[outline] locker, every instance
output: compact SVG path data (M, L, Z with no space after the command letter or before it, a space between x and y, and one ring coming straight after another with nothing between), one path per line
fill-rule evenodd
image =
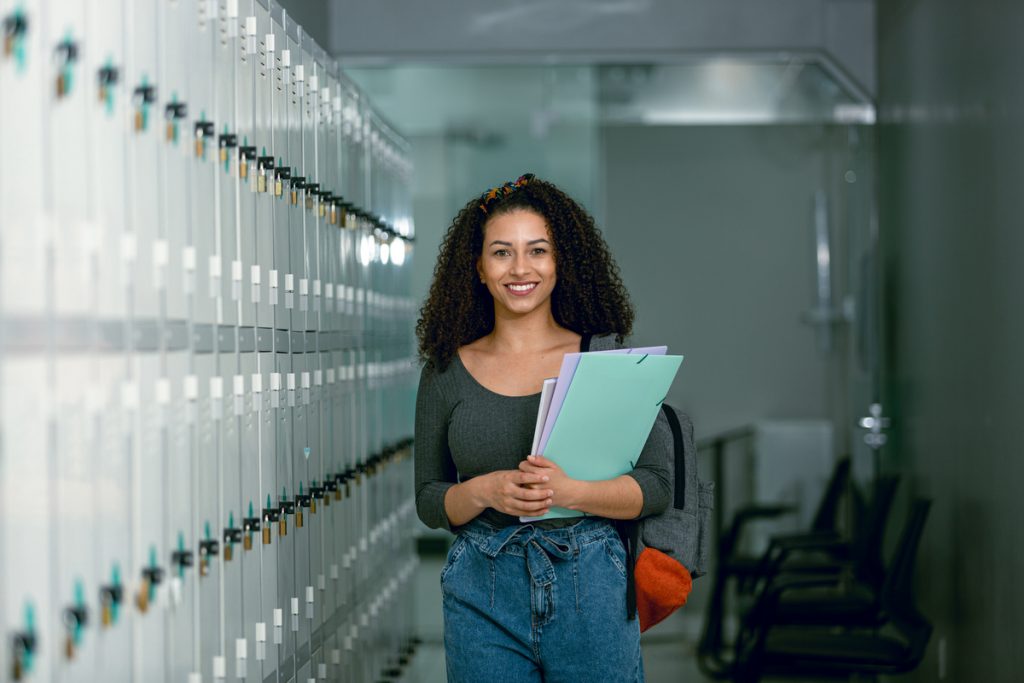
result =
M301 169L299 176L305 178L299 209L292 212L289 223L290 243L291 284L286 283L286 293L291 290L291 327L295 330L305 330L305 309L302 296L303 282L308 288L309 244L307 237L307 226L315 210L319 183L316 177L316 169L309 142L311 130L308 112L310 94L307 81L310 66L304 43L308 39L301 33L301 27L297 27L294 37L290 34L289 39L292 66L292 107L289 132L289 149L295 165Z
M200 671L196 657L200 643L196 615L201 617L199 601L202 596L198 590L198 530L207 510L208 483L205 462L212 431L212 418L210 408L211 382L214 365L211 353L194 354L187 350L166 352L161 380L163 385L157 393L160 460L149 458L155 475L166 490L164 532L162 545L167 564L168 608L166 613L168 628L167 677L173 681L185 679L189 673ZM159 395L164 392L170 392L169 399ZM186 378L183 382L174 378Z
M280 643L274 622L274 612L285 607L280 591L279 566L282 556L278 531L272 523L267 529L265 519L261 519L262 527L253 540L254 555L257 559L256 566L249 560L246 564L246 592L250 595L250 575L257 577L256 588L260 598L252 603L246 601L246 622L254 636L256 659L260 660L260 649L264 650L260 666L261 675L257 680L277 670L280 659ZM269 507L265 498L271 498L279 486L278 459L279 423L281 414L285 412L282 408L281 374L276 364L276 353L262 351L267 345L260 341L257 374L261 385L257 441L249 444L259 455L259 488L247 490L255 517L263 518L263 508Z
M125 221L125 154L126 132L129 128L129 100L125 83L124 16L121 0L89 0L87 4L85 32L88 37L85 47L80 86L84 92L89 130L86 138L93 141L88 158L89 169L86 175L88 210L84 215L95 245L85 244L86 255L91 251L94 266L91 275L96 291L96 308L93 314L108 320L120 320L126 316L126 302L123 288L127 278L116 255L120 253Z
M4 94L4 101L17 105L0 107L0 176L5 192L0 205L0 229L5 246L0 255L0 304L6 316L44 315L46 307L46 245L53 237L53 225L45 211L44 202L49 160L40 153L48 125L49 108L43 105L49 102L47 85L51 82L43 76L50 71L50 51L44 44L42 1L36 0L16 3L6 0L1 5L4 18L18 22L18 33L12 39L12 52L0 62L0 89Z
M134 590L131 597L136 617L134 621L133 679L138 680L166 681L172 662L167 637L171 630L170 615L180 601L180 583L170 568L170 552L168 524L164 514L165 505L176 489L171 485L166 486L166 451L164 417L169 411L173 395L170 383L162 383L161 360L157 353L140 352L132 355L130 375L121 389L124 410L131 425L132 472L133 568L132 575ZM189 473L191 466L187 458L175 464ZM188 394L186 385L181 391Z
M291 476L288 480L287 495L293 502L300 488L304 494L309 481L307 454L309 450L310 374L307 363L307 354L293 352L291 356L292 369L288 376L289 388L289 404L292 414L292 440L289 452L292 461ZM309 620L305 619L305 588L310 585L310 556L309 529L305 525L309 511L304 511L296 503L296 514L291 516L289 522L294 529L290 542L293 550L293 585L291 599L299 601L298 628L293 624L296 648L308 647L310 636ZM304 518L302 528L298 528L297 517L300 511Z
M245 428L242 424L247 420L254 425L250 388L252 370L242 371L239 360L243 353L251 360L255 356L255 335L240 335L237 351L221 351L218 362L225 393L225 403L220 432L220 502L213 530L214 538L219 541L219 556L215 559L223 575L224 633L218 633L219 654L225 657L229 675L237 675L236 642L247 637L243 615L243 553L242 524L247 511L243 503L240 461L240 436Z
M189 315L186 297L183 264L184 249L190 242L191 177L193 148L193 134L188 121L201 117L200 102L192 101L189 78L189 54L197 39L194 0L180 0L174 3L161 3L157 6L155 20L158 73L157 78L163 89L157 111L159 147L157 175L159 179L157 201L157 240L152 246L154 273L158 287L165 292L166 317L173 319L186 319Z
M47 184L53 189L47 193L48 209L54 220L54 305L58 316L83 317L90 313L92 254L85 251L97 247L96 228L88 223L88 184L84 182L89 170L88 147L83 143L88 139L87 88L90 83L84 74L85 30L85 3L58 3L47 8L43 53L51 56L44 70L49 112L45 149L49 151Z
M222 129L228 111L220 112L220 91L226 90L218 62L220 25L215 6L203 0L191 0L181 8L185 23L183 30L190 34L187 42L180 46L182 63L186 66L191 110L188 143L190 194L190 213L185 246L180 255L184 290L186 297L192 297L192 317L197 323L210 324L218 322L217 310L221 292L219 288L210 288L210 259L220 262L218 214L217 210L219 153L218 131Z
M276 489L276 476L272 466L268 468L264 463L269 461L272 465L276 432L275 411L272 407L271 377L273 370L273 353L241 353L240 360L242 374L250 378L252 389L252 409L242 420L240 465L241 469L242 495L241 504L245 511L245 518L252 520L252 524L261 524L263 491ZM276 546L262 544L262 528L244 533L249 537L248 551L243 537L242 568L244 634L251 646L247 654L246 681L258 683L277 666L277 648L269 646L265 638L261 644L257 639L257 624L264 624L263 633L267 632L266 625L271 622L272 608L277 605ZM268 454L260 455L265 444Z
M160 73L157 54L158 38L158 6L147 3L125 3L126 47L126 85L131 95L132 118L128 145L126 187L128 214L122 256L132 266L133 311L138 318L156 318L159 314L166 283L169 252L165 235L159 231L162 224L159 207L162 168L161 155L164 149L160 135L163 116L161 103L170 100L170 85L158 81Z
M258 179L257 165L261 142L258 138L256 100L259 35L254 0L239 0L239 48L235 74L235 104L238 151L235 164L235 174L238 179L238 209L234 228L238 247L238 256L224 276L230 278L232 300L238 302L240 324L246 326L257 325L256 305L252 296L252 274L256 259L257 201Z
M268 9L258 2L254 6L256 51L252 58L254 63L254 144L257 150L256 167L253 171L250 186L256 205L256 222L249 227L255 232L255 262L247 275L251 280L246 289L256 306L256 324L265 327L273 327L275 310L270 304L263 278L274 266L274 211L279 202L275 192L275 172L278 159L283 151L276 148L274 108L276 41Z
M191 543L185 544L194 554L194 566L188 577L188 583L195 598L198 632L189 631L195 640L190 643L200 655L198 663L189 658L192 663L191 671L200 672L206 678L212 678L213 657L223 654L221 635L221 617L220 562L214 557L204 564L204 549L213 549L210 545L202 545L208 541L216 541L215 531L220 525L222 504L220 498L223 477L221 445L221 432L225 421L226 405L225 397L231 398L232 385L217 368L218 354L198 353L193 356L194 371L199 379L200 394L197 406L198 417L194 445L195 450L193 482L196 495L188 511L190 518L186 522L191 530ZM218 348L231 348L233 357L233 343L228 344L222 334Z
M280 638L279 661L291 659L293 668L298 621L293 625L291 604L299 599L296 584L295 532L293 514L288 514L284 499L288 497L288 490L295 480L293 460L293 438L294 413L296 402L296 381L291 353L279 352L275 354L279 391L279 407L276 411L277 425L276 444L269 454L269 466L276 471L276 488L264 487L270 507L278 509L281 518L274 530L275 541L278 553L277 575L278 599L275 607L282 611L281 624L274 627L281 632L274 634ZM294 668L290 671L281 671L282 675L294 675Z
M51 642L60 644L59 655L55 656L55 679L62 681L88 681L96 670L95 629L89 629L91 602L85 588L98 585L96 547L91 538L97 526L93 496L98 434L89 418L86 403L86 388L92 386L93 361L87 352L62 354L56 358L55 371L56 436L54 498L56 504L57 570L56 585L58 589L56 610L62 617L62 631L53 633Z
M237 83L243 68L239 60L240 44L239 31L241 21L238 10L238 3L231 0L220 0L218 7L217 32L214 46L215 60L213 65L217 130L217 170L214 176L217 210L214 216L215 250L207 259L207 279L198 281L200 287L217 302L218 320L225 324L237 324L240 302L231 276L234 262L240 262L240 241L237 205L240 201L241 182L238 171L240 142L237 119L235 114Z
M99 431L99 446L94 456L96 481L94 493L97 527L98 561L96 565L98 585L86 586L86 594L95 606L91 614L91 629L96 640L96 660L111 680L129 680L131 659L125 654L131 652L131 630L133 607L127 584L135 578L127 573L131 568L132 528L130 443L126 438L120 390L126 378L126 364L122 352L108 352L96 357L93 384L96 390L88 401L89 418Z
M291 91L292 54L286 26L291 25L283 15L283 10L276 10L272 27L274 38L272 103L274 124L271 132L275 151L280 161L281 168L275 170L281 181L281 194L273 203L273 250L274 256L269 277L268 298L274 311L273 327L280 329L290 329L293 298L285 295L285 279L293 273L290 261L290 223L292 214L301 211L298 202L302 190L297 186L303 173L294 153L291 130L298 109Z
M52 680L55 655L42 648L42 643L59 635L59 626L54 616L57 596L51 596L49 591L50 573L55 566L50 551L51 520L41 511L54 493L50 488L51 463L56 445L48 438L47 420L52 411L47 380L47 358L42 355L8 356L0 367L5 391L4 400L0 405L4 420L5 477L2 481L5 526L3 557L18 559L8 563L0 576L4 589L6 611L3 615L4 632L14 637L34 638L38 647L31 671L39 680ZM15 391L20 400L10 400Z

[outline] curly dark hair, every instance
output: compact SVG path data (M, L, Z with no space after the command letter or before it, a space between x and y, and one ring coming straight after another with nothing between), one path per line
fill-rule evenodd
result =
M552 295L552 315L559 325L579 334L616 334L620 344L632 331L634 311L617 266L592 216L579 204L552 183L524 175L515 185L505 184L504 193L492 191L470 201L459 211L442 242L429 293L416 326L420 357L429 366L443 370L450 363L458 348L490 333L494 326L494 302L486 286L480 280L475 266L482 252L485 226L489 218L519 210L531 210L545 219L553 238L557 280Z

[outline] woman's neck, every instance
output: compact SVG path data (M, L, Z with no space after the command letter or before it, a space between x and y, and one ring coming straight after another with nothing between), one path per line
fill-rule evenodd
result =
M490 335L493 349L514 353L529 352L547 348L559 342L564 335L572 333L556 323L549 309L539 310L525 316L508 317L496 315L494 328Z

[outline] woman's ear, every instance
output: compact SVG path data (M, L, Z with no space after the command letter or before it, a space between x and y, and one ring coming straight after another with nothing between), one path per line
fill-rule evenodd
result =
M482 256L477 258L476 263L476 269L481 283L486 283L485 279L482 266Z

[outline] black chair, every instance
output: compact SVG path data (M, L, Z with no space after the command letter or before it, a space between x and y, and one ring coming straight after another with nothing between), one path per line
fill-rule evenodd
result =
M728 649L724 643L723 625L726 590L731 579L743 583L755 580L764 569L764 556L744 556L735 551L746 526L752 521L775 518L795 512L795 506L754 504L744 507L737 512L729 528L719 539L715 576L707 608L702 636L697 649L699 666L705 674L714 678L727 678L732 666L723 656ZM840 501L848 486L851 462L846 456L836 463L817 509L811 526L805 533L785 535L786 543L834 540L838 539L837 520Z
M762 604L767 593L781 583L792 584L809 575L831 577L831 581L823 580L818 585L801 590L791 589L783 600L773 607L772 622L778 624L831 623L840 616L845 624L856 622L869 625L877 622L881 590L886 573L881 554L886 527L899 482L899 476L886 476L879 479L873 487L871 503L867 508L865 518L856 525L853 542L838 540L784 545L770 558L771 552L765 554L766 560L761 576L759 597L744 621L761 619ZM809 550L826 553L816 562L806 559L795 565L787 559L795 553Z
M858 674L871 676L906 673L918 667L931 635L932 626L919 612L914 602L912 586L916 555L931 503L923 498L913 503L880 594L881 627L863 628L840 621L815 627L777 627L768 618L756 630L748 630L737 642L737 655L732 679L738 683L755 683L764 676L834 678ZM788 591L812 586L828 579L818 578L777 585L766 594L764 612L769 617Z

